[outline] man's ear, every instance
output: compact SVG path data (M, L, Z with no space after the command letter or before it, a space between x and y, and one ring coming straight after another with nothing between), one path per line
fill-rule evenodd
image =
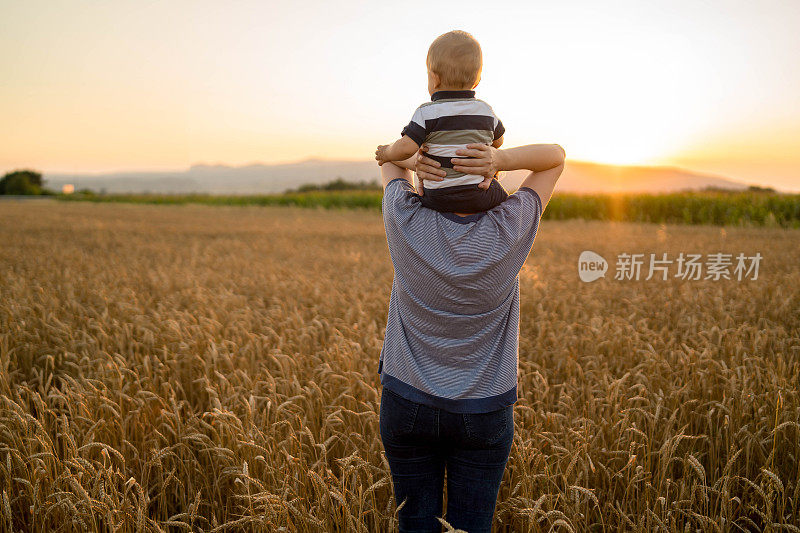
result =
M472 87L472 89L475 89L479 83L481 79L481 74L479 73L477 78L475 82Z
M441 85L441 79L438 74L437 74L433 72L431 73L434 83L434 89L438 89Z

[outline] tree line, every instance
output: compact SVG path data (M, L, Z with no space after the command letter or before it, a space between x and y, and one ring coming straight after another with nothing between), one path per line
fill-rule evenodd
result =
M49 195L55 193L44 187L41 173L31 170L16 170L6 173L0 180L0 195Z

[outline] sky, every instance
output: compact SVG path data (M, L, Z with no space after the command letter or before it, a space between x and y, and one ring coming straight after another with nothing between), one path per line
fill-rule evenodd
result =
M428 99L425 57L432 39L451 29L469 30L481 44L485 63L476 96L488 102L506 126L505 147L546 141L562 144L569 159L618 164L677 166L783 190L800 190L800 1L638 1L488 2L249 1L206 2L197 0L133 1L0 0L0 171L28 167L47 172L102 172L126 170L180 170L196 163L250 164L299 161L305 159L372 159L375 146L395 140L417 106Z

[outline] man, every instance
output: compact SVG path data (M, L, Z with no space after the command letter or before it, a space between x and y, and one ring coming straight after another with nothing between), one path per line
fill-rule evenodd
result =
M479 213L442 213L423 207L411 181L411 167L425 180L440 180L445 172L422 152L398 164L386 162L381 166L384 194L382 209L394 274L385 338L378 369L383 387L380 410L380 432L391 470L401 531L440 531L445 467L448 481L448 505L445 519L454 527L472 532L490 531L497 496L513 438L513 405L516 401L519 333L519 271L530 252L543 211L564 168L564 151L559 145L531 145L504 150L481 144L471 144L456 154L470 159L452 158L453 169L467 174L493 176L499 171L523 169L531 170L518 191L494 209Z

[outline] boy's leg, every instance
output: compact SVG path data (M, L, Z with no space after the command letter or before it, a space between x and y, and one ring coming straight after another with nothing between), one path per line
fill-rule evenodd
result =
M488 211L499 205L508 198L508 194L502 185L496 180L492 180L489 188L485 190L481 189L476 186L465 201L464 209L469 209L465 212L481 212Z
M475 185L456 186L451 188L428 190L422 198L422 206L442 212L469 213L485 212L499 205L508 198L508 194L503 187L497 180L493 180L488 189L484 190Z
M509 195L501 183L497 180L493 179L487 191L487 200L489 205L487 210L497 206L506 200Z

